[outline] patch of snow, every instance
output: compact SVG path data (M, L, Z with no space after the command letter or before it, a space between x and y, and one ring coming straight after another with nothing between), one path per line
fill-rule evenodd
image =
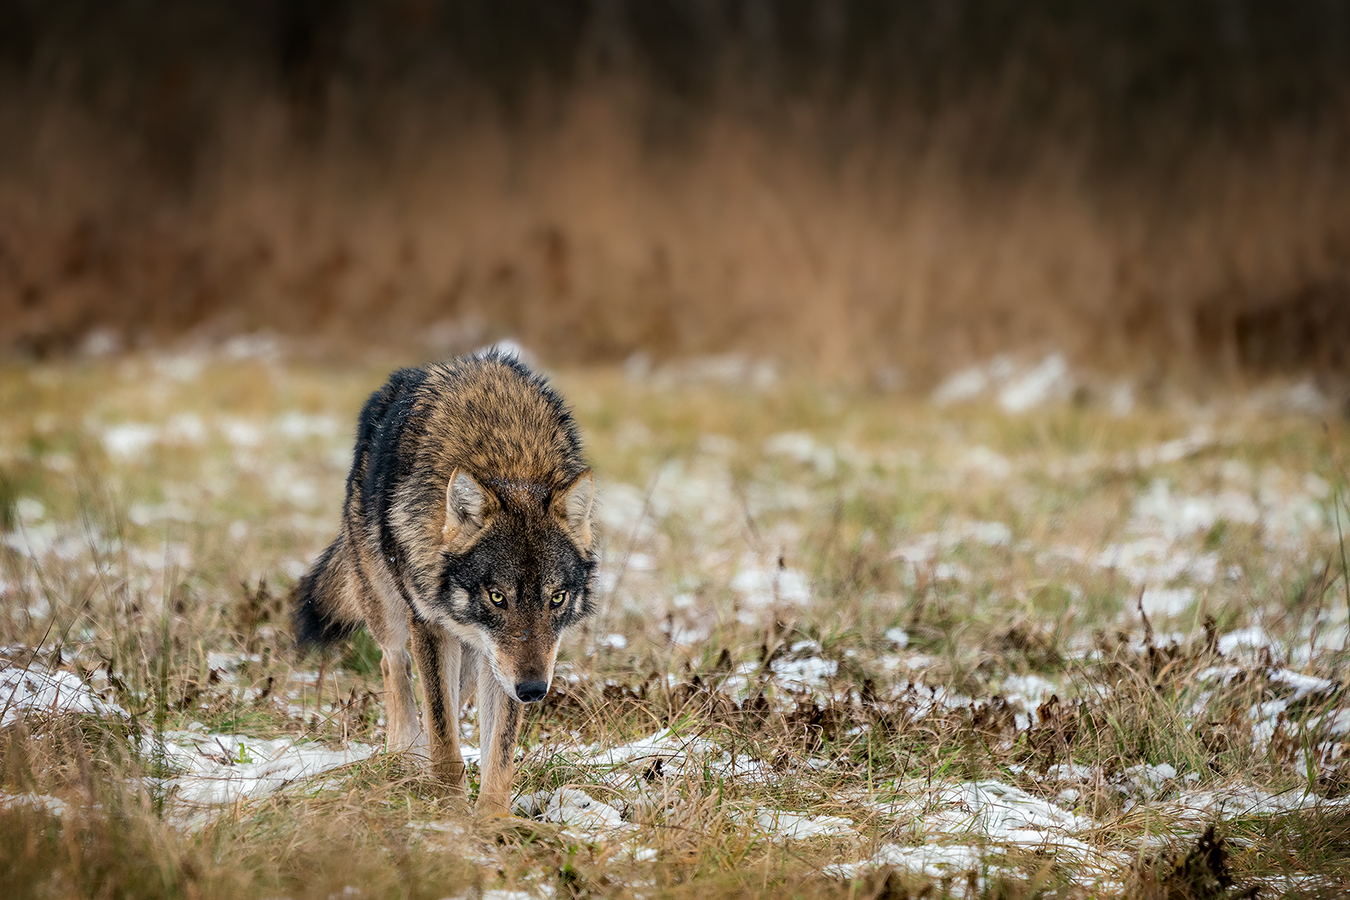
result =
M32 667L27 668L11 666L0 670L0 707L3 711L0 727L7 726L18 719L22 713L50 714L71 713L127 716L126 710L99 697L73 673L62 670L51 671Z
M811 598L808 582L804 574L795 569L777 566L762 567L753 557L747 556L742 560L740 569L730 583L731 589L739 595L742 603L753 608L767 607L779 602L797 605L807 605Z
M159 440L161 431L157 426L145 423L124 423L105 427L102 432L101 437L106 452L111 456L121 459L130 459L141 455Z
M241 449L251 449L256 447L262 442L264 431L260 424L253 421L232 417L222 419L219 424L222 433L228 442Z
M165 734L165 761L183 773L167 780L166 785L174 790L177 800L188 805L211 806L264 796L290 784L366 758L376 752L374 747L351 742L344 750L332 750L319 744L303 743L287 738L267 740L232 734L207 734L195 731L178 731Z
M1225 819L1272 815L1316 807L1324 810L1350 809L1350 797L1327 799L1303 788L1297 788L1277 794L1243 783L1231 783L1216 788L1182 790L1174 797L1154 808L1158 811L1175 818L1202 824L1218 818Z
M1267 677L1272 681L1290 688L1295 692L1290 702L1296 702L1314 693L1329 693L1334 690L1337 685L1333 682L1319 677L1301 674L1287 669L1276 669L1269 672Z
M1025 675L1011 675L1004 678L1000 689L1008 700L1020 702L1028 712L1033 712L1046 700L1058 691L1057 685L1048 679L1035 673L1029 673Z
M255 653L248 653L212 651L207 654L207 668L225 671L233 671L238 669L246 663L260 663L263 658L261 654Z
M1046 844L1064 844L1067 835L1092 828L1092 823L1013 786L994 781L969 782L944 788L926 799L930 806L936 804L940 809L930 811L924 817L924 827L953 833L961 829L980 834L988 839L1009 844L1039 846Z
M454 837L463 837L469 835L469 829L464 823L451 821L437 821L419 822L415 821L408 823L407 827L412 830L420 832L430 832L450 835Z
M477 894L479 900L538 900L537 896L527 891L502 888L487 888ZM448 900L460 900L460 898L448 898Z
M1120 792L1140 801L1148 801L1165 791L1177 778L1177 771L1171 764L1162 763L1154 765L1141 764L1123 769L1113 780L1113 786Z
M837 661L823 659L815 656L799 659L775 659L770 667L772 672L785 683L794 687L803 686L809 688L820 686L837 674L838 665Z
M989 384L989 378L983 368L976 366L961 371L950 376L938 385L930 398L935 405L941 407L975 399L985 391Z
M1144 589L1140 598L1140 603L1146 615L1167 617L1179 615L1195 604L1196 594L1195 589L1187 587L1170 589L1150 587Z
M775 776L769 763L740 756L735 757L705 738L678 736L667 728L648 737L616 747L594 745L563 751L576 765L596 767L613 770L604 780L613 788L632 788L642 783L643 774L658 771L665 775L676 775L690 767L694 770L705 767L710 771L729 777L740 777L752 782L769 781ZM632 773L632 766L640 770Z
M1000 522L973 521L962 524L959 534L961 541L971 541L989 546L1008 546L1011 542L1011 532L1007 525Z
M21 497L14 502L14 511L20 521L29 525L34 524L44 519L46 515L46 507L41 501L28 497Z
M1021 413L1052 400L1065 399L1071 395L1076 385L1069 372L1067 361L1060 353L1047 356L1037 367L1014 378L1002 387L998 396L1000 406L1008 413Z
M62 817L67 813L68 809L66 802L54 796L29 793L16 794L0 790L0 807L7 807L24 806L36 810L42 810L53 816Z
M1225 656L1235 654L1241 651L1248 651L1257 652L1267 649L1278 653L1279 647L1273 638L1258 626L1233 631L1219 637L1218 644L1219 651Z
M57 544L57 533L55 525L51 523L42 523L4 533L0 538L0 543L19 553L36 559L51 553Z
M1324 482L1314 476L1306 476L1301 483L1279 469L1271 468L1264 473L1254 499L1250 490L1226 489L1217 494L1193 496L1174 494L1165 479L1155 478L1148 490L1136 500L1130 528L1134 534L1157 537L1172 544L1208 530L1223 521L1249 525L1260 524L1268 542L1282 546L1296 546L1300 538L1325 527L1327 516L1317 495Z
M524 816L565 825L587 833L602 833L628 827L619 809L597 800L579 788L563 787L551 792L543 791L520 797L513 805L513 811Z
M1005 355L996 356L986 363L957 372L940 383L931 396L932 403L940 407L976 399L992 389L996 390L998 403L1008 413L1022 413L1050 401L1065 399L1073 393L1076 383L1062 354L1052 353L1043 358L1041 362L1028 368Z
M1207 682L1219 678L1222 685L1226 685L1235 678L1245 674L1245 670L1237 666L1212 666L1200 671L1196 676L1197 681Z
M1326 734L1333 736L1344 736L1350 733L1350 709L1340 709L1328 714L1321 719L1321 727Z
M981 872L997 867L998 847L1026 849L1058 854L1060 859L1081 868L1079 873L1108 878L1129 862L1129 856L1100 850L1082 839L1098 827L1093 820L1076 815L1013 786L992 780L935 786L927 783L914 783L896 802L873 805L879 812L909 825L928 842L923 847L891 849L863 862L841 868L842 877L852 877L862 870L883 864L904 868L937 878L945 878L971 870ZM956 853L956 872L951 866L924 866L926 851L939 847L934 838L969 840L973 835L979 838L980 848L947 847ZM1069 767L1071 775L1091 775L1085 767Z
M867 871L883 868L899 869L939 880L953 879L986 871L986 850L965 846L928 843L920 846L908 846L893 844L883 845L873 856L862 862L830 865L824 869L825 874L843 880L852 880ZM983 892L977 887L977 896Z
M757 813L753 819L755 827L764 834L787 840L809 839L815 837L851 833L853 824L850 820L842 817L826 815L809 816L780 810L765 809Z
M1057 781L1076 782L1092 782L1098 778L1099 771L1096 767L1071 762L1051 765L1046 770L1045 774L1046 778Z
M1261 520L1261 511L1250 496L1234 490L1227 490L1210 498L1173 495L1165 479L1159 478L1153 481L1147 493L1136 500L1132 528L1139 534L1158 534L1172 542L1195 533L1210 530L1220 519L1243 524L1254 524Z
M1110 544L1095 555L1085 555L1072 548L1058 548L1055 552L1059 555L1091 563L1101 568L1117 571L1134 585L1155 585L1168 584L1185 576L1202 585L1212 583L1217 579L1218 557L1213 553L1189 554L1179 549L1170 541L1157 537L1144 537L1135 540Z

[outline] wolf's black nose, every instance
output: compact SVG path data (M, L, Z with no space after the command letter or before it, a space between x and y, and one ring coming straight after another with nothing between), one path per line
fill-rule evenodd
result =
M546 694L548 690L548 683L543 681L519 682L515 687L516 695L522 702L529 703L541 700Z

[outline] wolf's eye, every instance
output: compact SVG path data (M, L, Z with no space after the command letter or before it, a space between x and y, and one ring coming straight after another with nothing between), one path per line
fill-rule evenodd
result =
M504 596L499 590L489 590L489 598L495 607L505 608L507 604Z
M566 590L559 590L554 593L551 598L551 607L555 609L564 605L567 601L570 593Z

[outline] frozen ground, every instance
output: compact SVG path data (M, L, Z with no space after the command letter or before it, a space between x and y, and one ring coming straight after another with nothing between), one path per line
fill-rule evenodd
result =
M574 403L600 475L605 554L598 580L600 616L567 638L551 694L527 722L512 838L465 820L411 762L384 756L378 651L361 639L339 658L299 660L289 646L283 594L335 528L354 413L383 370L310 370L264 342L221 351L12 369L2 373L0 581L0 734L12 734L0 809L67 819L109 807L61 760L71 721L126 749L115 769L177 834L201 835L232 821L246 831L287 815L312 828L335 810L413 836L406 852L456 860L453 879L488 896L665 895L698 882L766 893L874 889L887 871L954 893L1119 894L1162 876L1215 824L1229 886L1323 892L1341 851L1291 859L1266 850L1265 830L1350 822L1350 706L1344 691L1349 596L1343 566L1345 425L1309 386L1274 387L1214 404L1141 405L1123 381L1089 399L1061 356L1020 365L1005 359L954 376L927 399L827 392L760 366L720 361L647 371L566 373L559 384ZM290 897L321 895L302 879L272 885ZM359 880L323 891L363 893Z

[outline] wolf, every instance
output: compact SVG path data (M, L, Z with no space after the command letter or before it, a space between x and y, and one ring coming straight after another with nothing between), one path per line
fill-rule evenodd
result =
M301 647L328 647L364 624L381 649L388 752L411 750L426 760L452 796L467 799L467 779L459 742L460 705L476 690L480 744L479 813L506 814L524 704L542 701L548 690L562 632L591 614L597 543L591 526L595 483L573 418L560 395L514 356L491 350L437 364L398 370L367 401L359 416L354 456L338 535L299 581L293 595L293 627ZM421 723L412 685L412 659L416 659L423 696Z

